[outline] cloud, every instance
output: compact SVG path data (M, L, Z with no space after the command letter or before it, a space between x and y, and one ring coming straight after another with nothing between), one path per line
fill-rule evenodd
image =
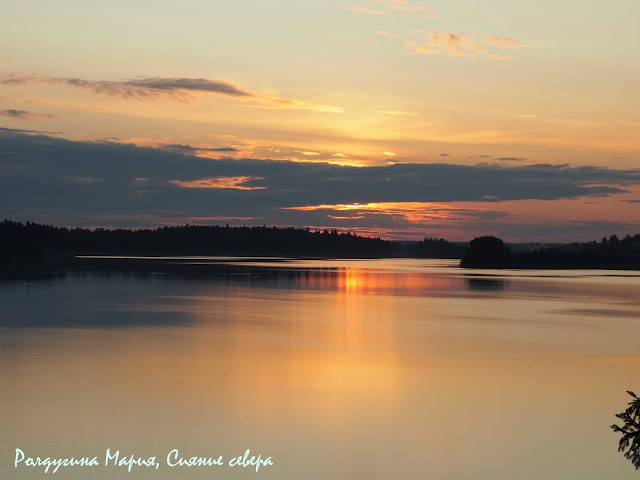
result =
M90 177L74 176L68 176L66 177L62 177L62 180L66 182L79 184L88 185L95 184L103 181L103 179Z
M382 115L403 116L417 116L420 114L405 111L401 110L374 110L373 113L382 114Z
M428 6L424 5L411 3L407 0L378 0L365 4L351 4L347 6L347 10L358 14L382 16L397 15L404 15L415 16L423 18L434 19L438 18Z
M438 17L432 13L430 8L424 5L417 4L413 4L405 0L379 0L386 4L388 11L416 15L425 18L437 19Z
M0 76L0 85L9 86L9 87L16 86L22 86L34 83L39 83L40 79L33 75L20 75L7 74Z
M249 190L257 190L267 188L260 186L251 186L246 183L264 179L262 177L244 176L239 176L235 177L216 177L206 178L188 181L174 180L170 180L169 183L184 188L209 189L226 189Z
M24 75L6 74L0 76L0 85L17 87L40 83L66 86L95 94L119 97L126 99L145 100L154 100L158 98L165 97L181 101L188 101L196 94L214 94L245 101L254 102L251 106L275 109L301 109L321 112L342 113L343 109L335 106L319 104L315 102L263 94L248 91L225 81L199 78L169 77L144 77L121 81L89 80L76 78L50 77L38 75Z
M506 162L517 162L526 161L527 159L528 158L520 157L500 157L498 158L494 158L495 161Z
M526 45L521 41L511 37L505 37L484 35L483 34L482 38L485 42L496 46L505 48L514 47L522 47Z
M245 103L240 105L244 106L255 107L267 109L298 109L314 111L326 113L343 113L344 109L340 107L329 105L320 104L312 101L308 101L270 96L266 95L261 97L256 96L254 103Z
M485 53L486 57L493 60L502 61L511 61L516 60L516 57L509 55L502 55L491 53Z
M159 95L177 95L189 92L204 92L236 97L250 97L255 95L224 81L198 78L163 77L145 77L122 81L87 80L78 78L48 77L37 75L18 75L8 74L0 77L0 85L11 86L23 86L31 84L42 83L57 85L65 85L71 87L90 91L94 93L127 98L144 99L153 98Z
M441 153L440 156L443 157L450 157L450 154L446 153Z
M438 48L434 48L424 44L422 44L414 40L406 40L405 45L412 53L423 54L442 54L443 50Z
M199 152L215 152L232 153L238 151L235 147L219 147L215 148L203 147L195 147L190 145L178 144L160 144L156 146L163 149L185 153L197 154Z
M31 112L26 110L14 109L6 109L4 110L0 110L0 116L4 116L16 119L25 120L36 119L40 118L47 119L53 119L60 118L59 116L50 114L40 114Z
M469 34L439 33L430 33L426 34L426 41L407 40L404 45L411 53L420 54L441 54L446 53L452 57L463 57L473 59L483 57L494 60L505 61L516 60L512 55L503 55L488 51L487 49L480 45L480 40L493 46L506 47L516 47L525 46L521 41L508 37L495 37L484 35L481 36ZM422 35L423 31L415 31L416 35Z
M347 11L348 10L354 13L360 14L375 15L379 15L381 16L388 15L388 12L381 10L375 9L362 5L352 4L347 7Z
M31 129L15 129L3 127L0 127L0 138L4 133L4 135L27 134L34 134L51 135L63 133L58 131L54 132L50 131L46 131Z
M386 38L391 39L398 38L399 36L398 34L387 32L382 30L378 30L376 33Z
M323 215L334 220L342 220L336 223L338 227L351 228L361 226L366 228L372 225L384 225L388 228L405 229L419 225L427 225L431 228L436 228L440 225L449 225L453 222L461 222L494 221L507 218L509 213L480 207L476 208L467 208L440 203L422 202L382 202L378 203L354 204L325 204L297 207L288 207L283 210L292 211L309 222L317 221L321 219Z
M187 148L171 149L100 141L80 142L4 129L0 131L0 203L3 217L69 225L96 225L96 219L109 217L109 225L134 226L186 223L192 218L259 218L261 224L309 226L316 225L348 225L349 220L334 217L363 217L355 220L360 231L388 230L408 231L435 222L462 227L469 221L496 222L505 215L485 206L501 202L533 199L548 200L608 196L625 193L633 186L640 185L640 170L599 167L574 167L567 165L460 165L448 163L426 164L407 163L370 167L349 167L314 161L300 162L244 158L210 159L192 155ZM481 202L469 211L448 208L452 202ZM351 206L357 204L370 206L341 209L335 206Z

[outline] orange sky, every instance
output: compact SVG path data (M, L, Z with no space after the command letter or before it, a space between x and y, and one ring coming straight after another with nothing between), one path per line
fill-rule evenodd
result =
M299 3L246 1L230 6L190 0L178 7L174 2L59 2L27 1L6 4L0 23L0 124L6 135L27 135L24 146L40 135L83 143L136 145L163 155L172 151L175 171L161 181L183 189L224 190L231 195L204 209L205 192L170 215L159 204L134 202L113 211L70 208L68 204L82 205L85 192L73 192L74 200L55 206L12 199L1 215L19 220L52 221L67 225L96 225L110 218L113 226L155 226L203 219L232 218L231 223L332 227L393 238L439 236L466 241L477 233L493 233L512 240L583 240L637 232L638 177L632 172L640 163L640 98L638 94L640 33L635 24L640 6L631 0L582 2L579 9L568 0L522 4L501 0L422 3L405 0L313 1ZM401 187L378 198L373 190L348 202L355 206L345 218L330 185L303 182L310 194L267 203L238 195L260 189L282 192L285 187L243 159L278 160L291 173L297 163L381 168L382 177L399 164L441 164L503 170L523 169L507 181L530 183L528 166L568 164L572 187L549 194L504 195L500 185L486 187L481 197L463 196L466 186L451 184L451 195L403 195ZM218 175L195 170L182 179L181 158L236 159L239 171ZM66 164L62 146L50 162L61 160L60 178L86 178L79 166ZM7 147L0 151L4 181L11 184L16 154ZM42 179L35 170L24 179L26 188L38 189ZM559 180L549 173L540 182L540 193ZM583 186L613 186L609 191L579 191ZM576 180L589 167L607 169ZM107 188L104 175L94 182L95 189ZM474 211L473 219L458 212Z

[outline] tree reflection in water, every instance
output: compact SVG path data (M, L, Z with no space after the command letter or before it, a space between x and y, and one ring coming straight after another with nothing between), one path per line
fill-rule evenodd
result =
M632 462L636 469L640 469L640 400L633 391L627 391L633 398L628 407L625 411L615 416L624 422L624 426L610 425L613 430L622 434L619 444L618 451L625 452L624 456Z

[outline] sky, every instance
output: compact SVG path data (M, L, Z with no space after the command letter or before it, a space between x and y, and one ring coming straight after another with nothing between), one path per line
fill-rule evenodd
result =
M0 20L0 217L65 226L141 228L190 224L271 225L331 229L402 241L434 237L465 242L478 235L496 235L508 241L538 242L582 241L640 233L640 61L640 3L635 0L600 1L412 0L313 0L163 1L24 0L5 2Z

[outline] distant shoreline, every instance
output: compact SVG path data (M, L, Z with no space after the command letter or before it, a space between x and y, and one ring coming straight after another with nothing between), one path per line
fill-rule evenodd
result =
M287 259L381 259L385 258L448 259L461 260L462 268L487 269L501 269L579 270L590 269L615 270L640 270L640 234L619 239L614 235L599 242L560 244L549 246L534 244L507 244L494 237L479 237L468 243L426 238L415 242L401 242L365 237L333 230L314 231L290 227L244 227L187 225L180 227L164 227L151 230L136 230L74 229L5 220L0 223L0 272L9 273L66 270L74 269L147 270L160 267L169 271L203 270L215 259L220 259L220 264L247 261L283 261ZM488 241L488 246L477 248L473 245Z

